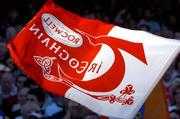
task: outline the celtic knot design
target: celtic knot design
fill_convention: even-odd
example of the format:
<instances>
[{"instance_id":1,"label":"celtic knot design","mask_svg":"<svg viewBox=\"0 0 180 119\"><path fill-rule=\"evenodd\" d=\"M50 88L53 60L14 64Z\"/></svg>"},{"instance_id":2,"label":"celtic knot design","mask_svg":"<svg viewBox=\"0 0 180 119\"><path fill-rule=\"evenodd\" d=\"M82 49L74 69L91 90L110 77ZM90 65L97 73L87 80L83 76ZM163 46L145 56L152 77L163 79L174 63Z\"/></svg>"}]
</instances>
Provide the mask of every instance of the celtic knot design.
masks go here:
<instances>
[{"instance_id":1,"label":"celtic knot design","mask_svg":"<svg viewBox=\"0 0 180 119\"><path fill-rule=\"evenodd\" d=\"M103 101L107 101L111 104L115 103L116 102L121 103L123 105L132 105L134 102L134 96L131 95L135 93L135 91L132 84L128 84L125 88L119 91L119 96L113 95L115 94L105 95L93 95L83 91L80 87L75 84L69 80L67 76L66 78L61 75L62 72L62 74L64 73L60 67L61 66L57 65L58 67L59 78L51 74L51 68L53 64L53 60L57 58L53 57L46 57L34 56L34 59L39 66L41 66L44 78L51 81L55 82L59 82L64 84L81 92L95 99Z\"/></svg>"}]
</instances>

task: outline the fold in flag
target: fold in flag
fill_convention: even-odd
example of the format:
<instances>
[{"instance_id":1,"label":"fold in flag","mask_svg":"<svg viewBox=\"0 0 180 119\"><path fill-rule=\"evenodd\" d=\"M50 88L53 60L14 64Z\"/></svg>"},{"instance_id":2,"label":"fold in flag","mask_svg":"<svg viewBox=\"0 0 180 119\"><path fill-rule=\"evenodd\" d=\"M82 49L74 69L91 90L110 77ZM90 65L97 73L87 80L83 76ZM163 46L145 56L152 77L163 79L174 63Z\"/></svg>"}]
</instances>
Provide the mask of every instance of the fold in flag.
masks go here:
<instances>
[{"instance_id":1,"label":"fold in flag","mask_svg":"<svg viewBox=\"0 0 180 119\"><path fill-rule=\"evenodd\" d=\"M27 24L13 40L9 42L8 46L11 55L13 59L18 66L41 86L48 91L60 95L62 95L87 107L96 113L107 116L121 118L133 118L164 73L177 55L180 50L180 43L172 39L168 39L160 37L144 32L130 30L96 20L92 20L83 18L64 9L58 6L50 0L48 0L34 18Z\"/></svg>"}]
</instances>

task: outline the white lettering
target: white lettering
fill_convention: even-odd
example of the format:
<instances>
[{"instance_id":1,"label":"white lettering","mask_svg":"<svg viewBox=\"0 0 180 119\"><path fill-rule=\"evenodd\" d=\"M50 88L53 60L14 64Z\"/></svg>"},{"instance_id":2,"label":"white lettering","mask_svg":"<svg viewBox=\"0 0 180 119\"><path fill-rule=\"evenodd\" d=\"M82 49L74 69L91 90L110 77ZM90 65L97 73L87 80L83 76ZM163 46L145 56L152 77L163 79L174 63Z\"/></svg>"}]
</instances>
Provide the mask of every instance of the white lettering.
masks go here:
<instances>
[{"instance_id":1,"label":"white lettering","mask_svg":"<svg viewBox=\"0 0 180 119\"><path fill-rule=\"evenodd\" d=\"M43 40L40 42L44 44L45 42L45 45L47 48L50 40L51 39L47 38Z\"/></svg>"},{"instance_id":2,"label":"white lettering","mask_svg":"<svg viewBox=\"0 0 180 119\"><path fill-rule=\"evenodd\" d=\"M62 61L67 61L69 67L76 70L73 70L79 74L84 72L88 66L88 62L86 61L78 61L76 58L70 57L70 55L67 50L63 49L61 50L62 47L55 42L51 42L51 39L49 37L43 38L43 36L46 36L39 30L41 29L37 27L36 24L34 24L29 28L29 32L30 30L36 37L36 38L41 40L40 42L46 47L48 47L51 52L52 50L54 54L60 53L58 54L60 55L58 55L61 60L62 58ZM71 41L81 40L76 38L72 35L70 35L66 32L60 31L59 29L59 33L61 33L62 37L65 37L69 39L69 41ZM48 18L44 19L45 23L46 21L48 25L51 25L51 28L56 30L55 25L54 25L50 22L50 18ZM100 69L101 66L96 66L93 65L91 70L93 70L94 71L96 67L98 67L98 69ZM100 70L97 70L95 71L97 72Z\"/></svg>"},{"instance_id":3,"label":"white lettering","mask_svg":"<svg viewBox=\"0 0 180 119\"><path fill-rule=\"evenodd\" d=\"M69 63L70 67L74 69L78 67L79 65L79 63L77 59L73 58L69 60Z\"/></svg>"},{"instance_id":4,"label":"white lettering","mask_svg":"<svg viewBox=\"0 0 180 119\"><path fill-rule=\"evenodd\" d=\"M46 13L44 13L41 18L42 24L44 29L47 34L48 35L55 40L65 45L72 47L80 47L82 45L83 41L83 40L80 34L79 34L75 32L69 28L58 19L54 16L50 14Z\"/></svg>"},{"instance_id":5,"label":"white lettering","mask_svg":"<svg viewBox=\"0 0 180 119\"><path fill-rule=\"evenodd\" d=\"M36 34L41 30L35 26L37 25L35 24L34 24L28 29L33 32L34 32L34 35L38 35Z\"/></svg>"},{"instance_id":6,"label":"white lettering","mask_svg":"<svg viewBox=\"0 0 180 119\"><path fill-rule=\"evenodd\" d=\"M80 74L80 73L84 72L88 65L88 62L86 61L82 61L80 66L78 66L80 67L76 69L76 72Z\"/></svg>"},{"instance_id":7,"label":"white lettering","mask_svg":"<svg viewBox=\"0 0 180 119\"><path fill-rule=\"evenodd\" d=\"M65 61L68 60L69 56L69 54L66 50L62 50L62 51L59 55L60 58Z\"/></svg>"},{"instance_id":8,"label":"white lettering","mask_svg":"<svg viewBox=\"0 0 180 119\"><path fill-rule=\"evenodd\" d=\"M57 48L55 41L52 46L49 48L50 50L55 49L54 51L55 55L59 50L61 47L62 46L58 46Z\"/></svg>"},{"instance_id":9,"label":"white lettering","mask_svg":"<svg viewBox=\"0 0 180 119\"><path fill-rule=\"evenodd\" d=\"M102 61L100 64L96 63L94 63L90 66L92 67L87 71L90 72L90 71L93 72L99 73L99 71L102 65Z\"/></svg>"},{"instance_id":10,"label":"white lettering","mask_svg":"<svg viewBox=\"0 0 180 119\"><path fill-rule=\"evenodd\" d=\"M43 35L43 33L42 33L36 38L40 39L41 39L41 38Z\"/></svg>"}]
</instances>

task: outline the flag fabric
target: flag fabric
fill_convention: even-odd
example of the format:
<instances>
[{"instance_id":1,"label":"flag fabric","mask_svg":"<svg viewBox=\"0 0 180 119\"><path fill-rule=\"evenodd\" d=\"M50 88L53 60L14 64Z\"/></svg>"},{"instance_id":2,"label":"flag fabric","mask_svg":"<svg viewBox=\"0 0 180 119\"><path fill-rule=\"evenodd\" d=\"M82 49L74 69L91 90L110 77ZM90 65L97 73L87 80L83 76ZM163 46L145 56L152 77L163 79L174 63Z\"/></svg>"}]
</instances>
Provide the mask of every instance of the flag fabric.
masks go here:
<instances>
[{"instance_id":1,"label":"flag fabric","mask_svg":"<svg viewBox=\"0 0 180 119\"><path fill-rule=\"evenodd\" d=\"M166 70L180 50L180 43L177 41L172 39L168 39L157 36L141 31L136 31L130 30L96 20L92 20L81 17L68 11L53 3L52 0L48 0L37 14L17 35L13 40L9 42L8 46L11 55L15 63L27 74L46 90L59 95L62 95L87 107L96 113L107 116L119 118L133 118Z\"/></svg>"},{"instance_id":2,"label":"flag fabric","mask_svg":"<svg viewBox=\"0 0 180 119\"><path fill-rule=\"evenodd\" d=\"M165 94L165 92L163 84L162 79L156 86L153 90L151 94L150 94L145 102L138 112L134 118L135 119L169 119L170 117L169 118L168 106ZM119 119L119 118L103 117L102 115L101 119Z\"/></svg>"}]
</instances>

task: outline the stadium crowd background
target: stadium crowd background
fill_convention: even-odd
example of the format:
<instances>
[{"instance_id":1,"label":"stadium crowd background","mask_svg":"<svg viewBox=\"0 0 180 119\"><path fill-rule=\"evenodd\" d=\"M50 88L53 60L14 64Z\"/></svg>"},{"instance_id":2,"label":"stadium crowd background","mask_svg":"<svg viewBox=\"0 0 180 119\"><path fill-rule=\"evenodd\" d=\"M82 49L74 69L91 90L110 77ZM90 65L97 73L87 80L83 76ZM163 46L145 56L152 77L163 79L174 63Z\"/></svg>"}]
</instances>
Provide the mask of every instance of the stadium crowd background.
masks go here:
<instances>
[{"instance_id":1,"label":"stadium crowd background","mask_svg":"<svg viewBox=\"0 0 180 119\"><path fill-rule=\"evenodd\" d=\"M23 28L26 23L32 19L41 7L46 0L2 0L0 3L0 117L12 119L38 119L42 118L55 119L99 119L100 117L86 108L76 103L62 97L49 93L42 89L31 79L15 66L12 60L6 47L7 42L11 39ZM180 40L180 0L165 1L161 0L162 4L161 3L157 4L154 0L145 0L147 1L139 0L134 1L128 0L59 0L55 0L56 3L65 8L84 17L92 19L98 19L108 23L115 24L119 26L131 29L143 30L157 35L169 38L178 39ZM166 92L166 95L169 113L171 119L180 119L180 56L178 56L166 73L163 77L163 81Z\"/></svg>"}]
</instances>

